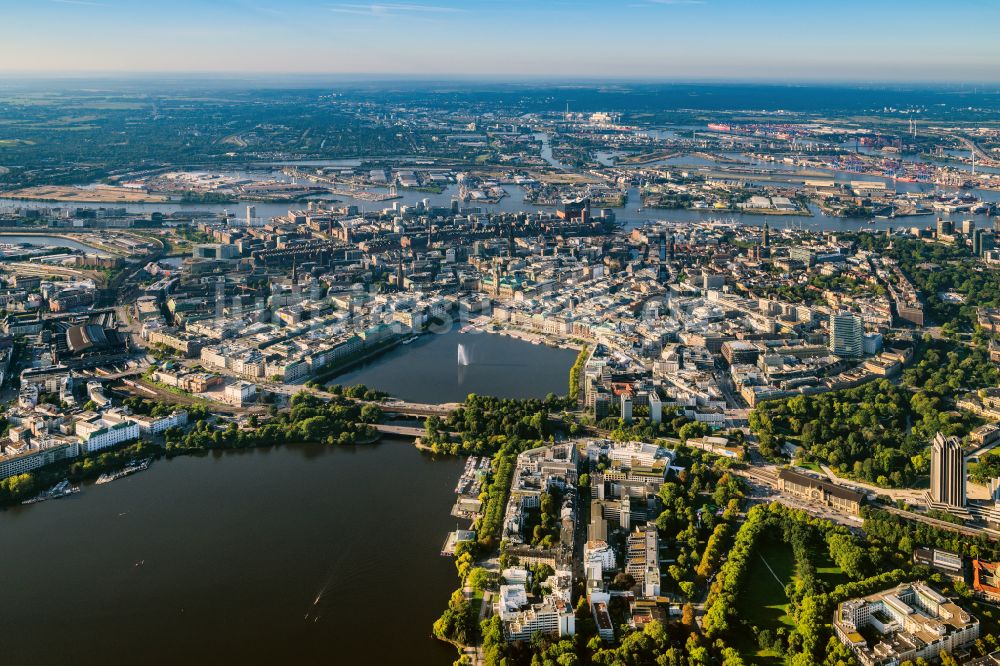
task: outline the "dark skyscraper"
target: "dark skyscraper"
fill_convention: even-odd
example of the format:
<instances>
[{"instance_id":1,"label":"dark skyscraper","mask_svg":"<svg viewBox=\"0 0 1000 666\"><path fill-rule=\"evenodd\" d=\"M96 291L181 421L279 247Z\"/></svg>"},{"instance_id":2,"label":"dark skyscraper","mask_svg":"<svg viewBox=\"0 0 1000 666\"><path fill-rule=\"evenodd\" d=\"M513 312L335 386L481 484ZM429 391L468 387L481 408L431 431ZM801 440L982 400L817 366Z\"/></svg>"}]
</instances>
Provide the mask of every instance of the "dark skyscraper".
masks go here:
<instances>
[{"instance_id":1,"label":"dark skyscraper","mask_svg":"<svg viewBox=\"0 0 1000 666\"><path fill-rule=\"evenodd\" d=\"M964 454L960 443L957 437L946 437L939 432L935 436L932 445L932 453L930 479L931 485L931 500L936 503L957 507L965 507L966 499L966 466Z\"/></svg>"}]
</instances>

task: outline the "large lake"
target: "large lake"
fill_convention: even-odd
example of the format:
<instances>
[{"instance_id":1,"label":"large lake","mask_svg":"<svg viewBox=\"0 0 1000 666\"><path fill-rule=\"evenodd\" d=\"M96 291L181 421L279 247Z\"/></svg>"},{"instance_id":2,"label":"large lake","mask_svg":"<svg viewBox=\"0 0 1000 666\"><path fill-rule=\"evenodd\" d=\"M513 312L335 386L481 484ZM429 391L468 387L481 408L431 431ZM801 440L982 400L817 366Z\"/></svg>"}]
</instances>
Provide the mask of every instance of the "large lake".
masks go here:
<instances>
[{"instance_id":1,"label":"large lake","mask_svg":"<svg viewBox=\"0 0 1000 666\"><path fill-rule=\"evenodd\" d=\"M147 471L101 486L91 486L73 497L0 512L0 661L4 666L178 664L452 664L456 650L430 638L431 626L458 582L451 560L438 555L447 531L456 527L449 513L462 459L433 459L402 442L386 441L376 445L353 447L300 446L159 460Z\"/></svg>"},{"instance_id":2,"label":"large lake","mask_svg":"<svg viewBox=\"0 0 1000 666\"><path fill-rule=\"evenodd\" d=\"M462 333L454 329L446 333L424 335L409 345L401 345L369 361L333 378L331 382L346 385L361 384L387 392L403 400L427 403L462 402L469 393L512 398L543 398L549 393L564 395L568 388L569 370L577 356L577 351L537 345L507 336L477 332ZM465 364L459 364L459 344L464 347Z\"/></svg>"}]
</instances>

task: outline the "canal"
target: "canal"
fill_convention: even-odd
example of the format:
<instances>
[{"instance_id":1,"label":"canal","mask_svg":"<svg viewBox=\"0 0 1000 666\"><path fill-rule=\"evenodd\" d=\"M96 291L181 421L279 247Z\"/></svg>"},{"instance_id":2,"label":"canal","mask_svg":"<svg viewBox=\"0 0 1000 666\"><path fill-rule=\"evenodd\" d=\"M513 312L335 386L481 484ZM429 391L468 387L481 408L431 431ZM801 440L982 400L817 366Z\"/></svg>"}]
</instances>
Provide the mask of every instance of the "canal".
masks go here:
<instances>
[{"instance_id":1,"label":"canal","mask_svg":"<svg viewBox=\"0 0 1000 666\"><path fill-rule=\"evenodd\" d=\"M81 666L130 664L451 664L455 649L430 638L431 627L457 582L452 561L438 555L447 531L456 527L449 513L462 459L433 459L401 441L385 441L376 445L352 447L300 446L222 453L157 461L149 470L103 486L89 486L73 497L0 512L0 587L4 606L0 637L4 666L69 663Z\"/></svg>"}]
</instances>

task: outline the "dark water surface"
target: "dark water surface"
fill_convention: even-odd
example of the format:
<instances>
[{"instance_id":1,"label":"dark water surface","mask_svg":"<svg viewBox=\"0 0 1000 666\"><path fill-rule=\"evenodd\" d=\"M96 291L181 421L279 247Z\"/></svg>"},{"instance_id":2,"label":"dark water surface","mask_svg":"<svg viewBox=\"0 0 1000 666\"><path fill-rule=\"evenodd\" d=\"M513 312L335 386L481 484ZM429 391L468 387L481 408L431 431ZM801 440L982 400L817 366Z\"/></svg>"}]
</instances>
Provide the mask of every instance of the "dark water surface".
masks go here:
<instances>
[{"instance_id":1,"label":"dark water surface","mask_svg":"<svg viewBox=\"0 0 1000 666\"><path fill-rule=\"evenodd\" d=\"M149 470L102 486L91 486L75 497L0 512L0 662L5 666L68 664L451 664L455 649L430 638L430 628L457 582L452 561L438 555L447 530L456 528L449 514L461 459L433 459L400 441L362 447L296 446L157 461Z\"/></svg>"},{"instance_id":2,"label":"dark water surface","mask_svg":"<svg viewBox=\"0 0 1000 666\"><path fill-rule=\"evenodd\" d=\"M511 398L541 398L550 392L561 396L567 392L569 371L577 356L577 351L537 345L507 336L477 332L462 333L455 329L443 334L425 334L409 345L402 345L330 380L343 385L361 384L387 392L403 400L427 403L462 402L469 393ZM458 350L460 344L465 346L467 365L459 365Z\"/></svg>"}]
</instances>

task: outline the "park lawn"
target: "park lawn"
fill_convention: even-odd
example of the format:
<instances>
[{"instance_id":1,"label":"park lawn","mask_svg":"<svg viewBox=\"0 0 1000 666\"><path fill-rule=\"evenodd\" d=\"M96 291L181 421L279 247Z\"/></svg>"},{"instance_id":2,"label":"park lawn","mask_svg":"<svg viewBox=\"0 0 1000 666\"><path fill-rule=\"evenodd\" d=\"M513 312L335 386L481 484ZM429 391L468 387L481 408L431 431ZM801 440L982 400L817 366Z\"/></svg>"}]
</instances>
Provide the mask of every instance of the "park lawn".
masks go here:
<instances>
[{"instance_id":1,"label":"park lawn","mask_svg":"<svg viewBox=\"0 0 1000 666\"><path fill-rule=\"evenodd\" d=\"M754 553L746 579L746 585L739 595L738 614L760 629L770 629L774 634L780 626L788 629L794 627L793 619L788 615L789 603L784 591L784 586L793 580L794 562L790 546L778 538L765 541L763 536ZM754 634L749 630L739 630L734 637L734 647L742 654L748 656L750 662L764 666L778 666L785 663L785 658L769 650L760 650Z\"/></svg>"},{"instance_id":2,"label":"park lawn","mask_svg":"<svg viewBox=\"0 0 1000 666\"><path fill-rule=\"evenodd\" d=\"M758 645L754 636L751 632L742 630L734 633L731 647L737 650L738 653L743 656L747 663L759 666L781 666L787 663L785 657L771 650L761 650Z\"/></svg>"},{"instance_id":3,"label":"park lawn","mask_svg":"<svg viewBox=\"0 0 1000 666\"><path fill-rule=\"evenodd\" d=\"M851 581L849 578L837 564L831 558L828 550L824 545L815 549L812 553L812 560L816 567L817 576L819 580L826 584L826 589L832 590L834 587Z\"/></svg>"},{"instance_id":4,"label":"park lawn","mask_svg":"<svg viewBox=\"0 0 1000 666\"><path fill-rule=\"evenodd\" d=\"M759 628L768 628L775 632L781 626L794 627L792 619L787 615L789 604L783 587L793 580L794 562L791 547L780 540L776 539L759 544L752 559L745 590L740 594L740 617L750 618Z\"/></svg>"},{"instance_id":5,"label":"park lawn","mask_svg":"<svg viewBox=\"0 0 1000 666\"><path fill-rule=\"evenodd\" d=\"M470 603L472 612L472 616L475 618L479 618L482 612L483 598L482 593L479 593L471 599Z\"/></svg>"}]
</instances>

